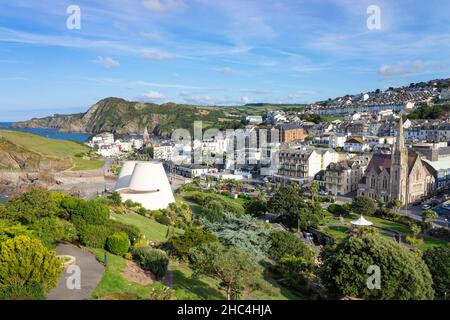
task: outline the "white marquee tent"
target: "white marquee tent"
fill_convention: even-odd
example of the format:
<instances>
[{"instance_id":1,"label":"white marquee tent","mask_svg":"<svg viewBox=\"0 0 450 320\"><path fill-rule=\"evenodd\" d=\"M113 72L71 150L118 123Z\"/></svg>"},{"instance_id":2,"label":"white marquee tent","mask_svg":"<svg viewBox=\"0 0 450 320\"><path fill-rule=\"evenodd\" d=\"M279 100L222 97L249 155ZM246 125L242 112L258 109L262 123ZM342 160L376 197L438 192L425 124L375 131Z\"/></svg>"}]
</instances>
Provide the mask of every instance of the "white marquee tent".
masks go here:
<instances>
[{"instance_id":1,"label":"white marquee tent","mask_svg":"<svg viewBox=\"0 0 450 320\"><path fill-rule=\"evenodd\" d=\"M124 163L114 190L121 194L123 201L130 200L140 203L145 208L149 210L155 210L167 208L170 203L174 203L175 201L167 176L161 162L128 161Z\"/></svg>"},{"instance_id":2,"label":"white marquee tent","mask_svg":"<svg viewBox=\"0 0 450 320\"><path fill-rule=\"evenodd\" d=\"M373 224L373 223L367 220L361 215L359 219L352 221L351 222L352 225L359 226L372 226Z\"/></svg>"}]
</instances>

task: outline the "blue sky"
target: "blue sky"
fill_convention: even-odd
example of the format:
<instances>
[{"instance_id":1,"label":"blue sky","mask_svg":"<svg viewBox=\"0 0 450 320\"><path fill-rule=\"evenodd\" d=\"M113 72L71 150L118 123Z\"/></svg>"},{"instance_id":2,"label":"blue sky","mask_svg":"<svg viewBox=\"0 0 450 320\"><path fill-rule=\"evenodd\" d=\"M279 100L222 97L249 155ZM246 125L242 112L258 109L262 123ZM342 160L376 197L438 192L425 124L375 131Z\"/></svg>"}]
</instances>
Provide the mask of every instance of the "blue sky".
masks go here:
<instances>
[{"instance_id":1,"label":"blue sky","mask_svg":"<svg viewBox=\"0 0 450 320\"><path fill-rule=\"evenodd\" d=\"M94 1L17 0L0 2L0 121L12 121L57 113L82 112L100 99L110 96L122 97L126 99L162 103L168 101L197 104L240 104L252 102L300 103L316 101L349 93L356 93L430 79L449 77L450 49L450 1L434 0L423 1L331 0L125 0ZM81 10L81 30L69 30L66 26L68 5L77 5ZM377 5L381 11L381 30L368 30L366 22L369 16L366 11L369 5Z\"/></svg>"}]
</instances>

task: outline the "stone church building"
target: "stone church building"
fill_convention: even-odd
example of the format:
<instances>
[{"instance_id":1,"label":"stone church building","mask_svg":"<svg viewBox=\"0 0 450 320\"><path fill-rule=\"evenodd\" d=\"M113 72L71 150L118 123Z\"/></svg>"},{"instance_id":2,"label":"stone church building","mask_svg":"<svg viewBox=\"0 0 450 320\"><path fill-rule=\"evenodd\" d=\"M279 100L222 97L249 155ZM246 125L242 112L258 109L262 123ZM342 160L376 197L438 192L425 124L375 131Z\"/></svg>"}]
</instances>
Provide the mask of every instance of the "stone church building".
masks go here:
<instances>
[{"instance_id":1,"label":"stone church building","mask_svg":"<svg viewBox=\"0 0 450 320\"><path fill-rule=\"evenodd\" d=\"M395 144L393 146L391 154L374 154L367 167L363 177L359 182L357 195L362 196L368 196L376 201L381 200L385 202L393 200L400 200L403 206L410 204L429 194L434 190L435 182L435 170L427 163L421 159L420 155L408 149L405 145L402 118L400 117L398 133Z\"/></svg>"}]
</instances>

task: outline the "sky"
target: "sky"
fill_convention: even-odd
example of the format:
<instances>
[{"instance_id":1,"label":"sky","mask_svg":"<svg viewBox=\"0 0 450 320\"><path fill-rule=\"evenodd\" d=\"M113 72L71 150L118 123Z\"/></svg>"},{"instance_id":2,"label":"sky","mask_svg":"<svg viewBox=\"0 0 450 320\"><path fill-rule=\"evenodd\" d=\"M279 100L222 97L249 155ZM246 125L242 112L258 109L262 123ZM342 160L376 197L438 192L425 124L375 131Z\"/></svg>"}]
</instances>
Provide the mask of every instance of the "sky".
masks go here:
<instances>
[{"instance_id":1,"label":"sky","mask_svg":"<svg viewBox=\"0 0 450 320\"><path fill-rule=\"evenodd\" d=\"M284 103L308 103L347 94L354 94L427 80L449 77L450 51L450 1L434 0L423 1L407 0L126 0L57 0L1 0L0 8L0 121L14 121L60 113L83 112L100 99L112 96L137 101L160 103L169 102L209 105L238 105L261 102ZM374 16L370 6L379 8L379 28L369 28L368 24ZM74 14L73 7L79 8L79 20Z\"/></svg>"}]
</instances>

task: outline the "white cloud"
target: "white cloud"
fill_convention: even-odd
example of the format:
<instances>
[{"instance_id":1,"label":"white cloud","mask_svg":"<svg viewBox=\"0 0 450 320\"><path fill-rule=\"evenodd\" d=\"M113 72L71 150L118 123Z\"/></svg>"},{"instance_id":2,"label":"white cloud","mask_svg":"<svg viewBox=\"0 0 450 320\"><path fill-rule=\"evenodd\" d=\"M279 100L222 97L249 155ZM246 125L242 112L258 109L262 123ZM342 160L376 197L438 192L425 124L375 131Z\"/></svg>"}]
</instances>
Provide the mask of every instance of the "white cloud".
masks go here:
<instances>
[{"instance_id":1,"label":"white cloud","mask_svg":"<svg viewBox=\"0 0 450 320\"><path fill-rule=\"evenodd\" d=\"M440 63L426 62L419 60L413 61L403 61L396 64L386 65L382 65L379 70L379 75L386 78L390 77L410 75L419 74L431 73L440 71L447 68L447 66Z\"/></svg>"},{"instance_id":2,"label":"white cloud","mask_svg":"<svg viewBox=\"0 0 450 320\"><path fill-rule=\"evenodd\" d=\"M120 63L112 58L110 57L106 57L98 56L96 60L93 61L93 62L102 66L108 69L110 68L114 68L120 66Z\"/></svg>"},{"instance_id":3,"label":"white cloud","mask_svg":"<svg viewBox=\"0 0 450 320\"><path fill-rule=\"evenodd\" d=\"M144 6L144 7L153 12L164 12L169 11L180 10L184 9L186 5L185 6L184 0L143 0L142 2Z\"/></svg>"},{"instance_id":4,"label":"white cloud","mask_svg":"<svg viewBox=\"0 0 450 320\"><path fill-rule=\"evenodd\" d=\"M243 96L242 98L241 96L241 101L243 104L247 104L251 102L250 98L247 96Z\"/></svg>"},{"instance_id":5,"label":"white cloud","mask_svg":"<svg viewBox=\"0 0 450 320\"><path fill-rule=\"evenodd\" d=\"M173 57L171 54L161 51L157 49L150 48L146 48L146 49L141 50L141 55L140 53L141 58L151 60L167 60L173 58Z\"/></svg>"},{"instance_id":6,"label":"white cloud","mask_svg":"<svg viewBox=\"0 0 450 320\"><path fill-rule=\"evenodd\" d=\"M143 99L147 101L158 102L164 99L165 97L162 93L155 91L150 91L148 92L143 94L142 97Z\"/></svg>"}]
</instances>

